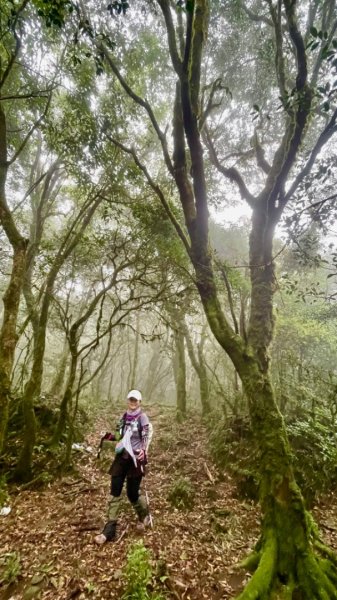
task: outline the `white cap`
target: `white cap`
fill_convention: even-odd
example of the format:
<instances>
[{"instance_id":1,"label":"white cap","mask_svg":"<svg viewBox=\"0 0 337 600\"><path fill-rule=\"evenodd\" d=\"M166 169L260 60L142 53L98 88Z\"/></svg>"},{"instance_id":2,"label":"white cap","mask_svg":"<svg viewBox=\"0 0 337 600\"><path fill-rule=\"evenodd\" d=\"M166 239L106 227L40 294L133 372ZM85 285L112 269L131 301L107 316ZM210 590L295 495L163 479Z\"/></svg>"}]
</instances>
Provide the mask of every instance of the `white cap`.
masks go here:
<instances>
[{"instance_id":1,"label":"white cap","mask_svg":"<svg viewBox=\"0 0 337 600\"><path fill-rule=\"evenodd\" d=\"M142 399L142 395L140 391L135 389L134 389L130 391L127 396L127 399L134 398L139 401L143 400Z\"/></svg>"}]
</instances>

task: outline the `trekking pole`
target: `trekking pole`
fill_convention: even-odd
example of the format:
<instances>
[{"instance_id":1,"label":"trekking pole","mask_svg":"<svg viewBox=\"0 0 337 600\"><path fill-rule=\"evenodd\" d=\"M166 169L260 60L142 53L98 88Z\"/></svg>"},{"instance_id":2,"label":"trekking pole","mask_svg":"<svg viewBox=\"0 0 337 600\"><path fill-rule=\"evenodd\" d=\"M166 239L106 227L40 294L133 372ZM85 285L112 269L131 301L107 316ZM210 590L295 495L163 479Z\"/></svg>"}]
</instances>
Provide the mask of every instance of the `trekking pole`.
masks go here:
<instances>
[{"instance_id":1,"label":"trekking pole","mask_svg":"<svg viewBox=\"0 0 337 600\"><path fill-rule=\"evenodd\" d=\"M149 513L148 514L149 519L150 527L153 528L153 519L152 515L150 511L149 497L146 486L145 481L143 476L143 485L145 496L146 501ZM141 466L141 470L144 476L144 470L143 466Z\"/></svg>"}]
</instances>

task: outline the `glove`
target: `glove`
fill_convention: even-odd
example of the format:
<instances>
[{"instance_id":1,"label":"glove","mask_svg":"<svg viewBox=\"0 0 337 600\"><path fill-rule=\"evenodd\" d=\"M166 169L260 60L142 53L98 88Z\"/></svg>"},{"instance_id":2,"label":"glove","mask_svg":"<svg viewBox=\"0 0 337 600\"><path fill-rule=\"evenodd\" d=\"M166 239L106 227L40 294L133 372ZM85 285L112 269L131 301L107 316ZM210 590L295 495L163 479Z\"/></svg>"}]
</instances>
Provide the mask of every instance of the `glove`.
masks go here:
<instances>
[{"instance_id":1,"label":"glove","mask_svg":"<svg viewBox=\"0 0 337 600\"><path fill-rule=\"evenodd\" d=\"M103 435L102 440L107 440L111 441L115 440L115 435L113 433L107 432Z\"/></svg>"},{"instance_id":2,"label":"glove","mask_svg":"<svg viewBox=\"0 0 337 600\"><path fill-rule=\"evenodd\" d=\"M137 456L137 460L140 462L146 462L146 454L144 450L142 449L140 450L138 450Z\"/></svg>"}]
</instances>

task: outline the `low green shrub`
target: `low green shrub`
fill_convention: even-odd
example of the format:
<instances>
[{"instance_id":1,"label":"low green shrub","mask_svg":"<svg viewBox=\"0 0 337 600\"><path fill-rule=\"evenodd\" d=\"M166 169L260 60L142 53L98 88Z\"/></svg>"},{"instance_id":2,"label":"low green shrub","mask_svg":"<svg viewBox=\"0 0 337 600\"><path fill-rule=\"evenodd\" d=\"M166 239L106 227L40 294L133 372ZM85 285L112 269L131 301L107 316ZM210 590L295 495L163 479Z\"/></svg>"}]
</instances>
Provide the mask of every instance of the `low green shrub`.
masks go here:
<instances>
[{"instance_id":1,"label":"low green shrub","mask_svg":"<svg viewBox=\"0 0 337 600\"><path fill-rule=\"evenodd\" d=\"M126 580L126 589L122 597L122 600L164 600L164 596L152 589L153 587L153 576L151 562L151 556L149 550L144 545L143 541L141 540L132 546L127 556L127 562L124 568L123 573Z\"/></svg>"},{"instance_id":2,"label":"low green shrub","mask_svg":"<svg viewBox=\"0 0 337 600\"><path fill-rule=\"evenodd\" d=\"M332 433L331 428L327 423L323 423L323 416L314 418L309 414L303 414L300 418L287 424L287 429L290 442L294 452L294 466L296 479L308 504L312 504L318 494L327 492L336 484L337 478L337 446L335 437Z\"/></svg>"},{"instance_id":3,"label":"low green shrub","mask_svg":"<svg viewBox=\"0 0 337 600\"><path fill-rule=\"evenodd\" d=\"M21 572L21 561L19 553L14 551L0 555L0 585L9 585L17 580Z\"/></svg>"},{"instance_id":4,"label":"low green shrub","mask_svg":"<svg viewBox=\"0 0 337 600\"><path fill-rule=\"evenodd\" d=\"M195 490L189 479L185 478L179 478L173 485L170 490L168 496L168 500L172 506L181 510L191 510L194 505Z\"/></svg>"},{"instance_id":5,"label":"low green shrub","mask_svg":"<svg viewBox=\"0 0 337 600\"><path fill-rule=\"evenodd\" d=\"M9 496L7 484L7 479L5 475L1 475L0 478L0 509L6 505L9 501Z\"/></svg>"}]
</instances>

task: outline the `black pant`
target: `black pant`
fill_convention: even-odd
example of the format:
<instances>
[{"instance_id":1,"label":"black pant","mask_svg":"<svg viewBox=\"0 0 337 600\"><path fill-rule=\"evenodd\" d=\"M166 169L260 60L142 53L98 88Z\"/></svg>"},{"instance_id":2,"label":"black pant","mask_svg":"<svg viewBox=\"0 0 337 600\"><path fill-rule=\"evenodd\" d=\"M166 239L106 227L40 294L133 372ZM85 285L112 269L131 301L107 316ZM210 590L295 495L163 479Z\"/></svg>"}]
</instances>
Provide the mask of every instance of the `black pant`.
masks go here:
<instances>
[{"instance_id":1,"label":"black pant","mask_svg":"<svg viewBox=\"0 0 337 600\"><path fill-rule=\"evenodd\" d=\"M140 485L142 480L143 474L142 470L140 466L135 467L133 460L130 458L124 458L121 456L117 456L114 461L110 469L111 479L111 495L118 498L121 494L125 480L127 480L127 496L131 503L135 503L138 502Z\"/></svg>"},{"instance_id":2,"label":"black pant","mask_svg":"<svg viewBox=\"0 0 337 600\"><path fill-rule=\"evenodd\" d=\"M127 496L131 503L137 503L139 496L139 492L142 476L138 477L129 478L128 479L126 475L114 476L111 477L111 495L116 497L120 497L125 479L127 478L126 488Z\"/></svg>"}]
</instances>

